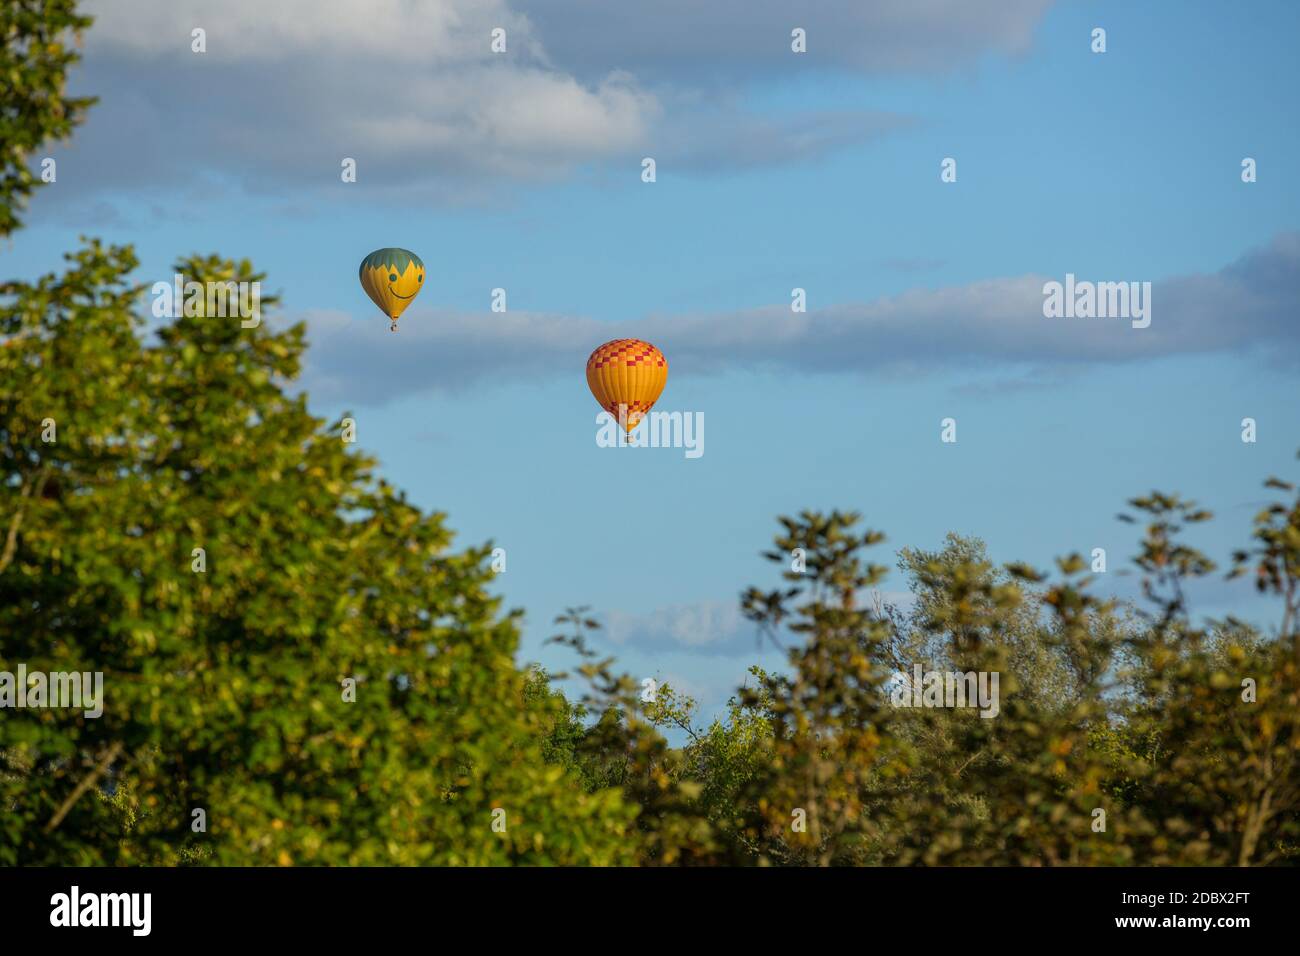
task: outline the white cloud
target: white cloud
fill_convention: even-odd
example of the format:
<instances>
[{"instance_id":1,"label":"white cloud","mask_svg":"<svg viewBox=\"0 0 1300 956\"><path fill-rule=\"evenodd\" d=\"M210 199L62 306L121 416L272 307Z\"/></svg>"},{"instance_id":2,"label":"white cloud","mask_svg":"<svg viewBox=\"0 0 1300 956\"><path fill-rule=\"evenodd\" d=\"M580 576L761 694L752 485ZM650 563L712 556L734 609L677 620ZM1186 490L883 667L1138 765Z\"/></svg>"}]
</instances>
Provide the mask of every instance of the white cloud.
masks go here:
<instances>
[{"instance_id":1,"label":"white cloud","mask_svg":"<svg viewBox=\"0 0 1300 956\"><path fill-rule=\"evenodd\" d=\"M708 601L692 604L674 605L643 614L612 611L606 615L604 635L612 643L631 647L639 651L662 650L680 650L707 653L736 653L757 647L754 628L748 626L735 603Z\"/></svg>"},{"instance_id":2,"label":"white cloud","mask_svg":"<svg viewBox=\"0 0 1300 956\"><path fill-rule=\"evenodd\" d=\"M543 43L556 59L577 70L631 69L648 80L663 78L676 83L684 76L696 79L748 77L761 73L783 75L795 70L836 68L872 73L947 72L990 52L1016 56L1029 50L1035 29L1053 0L819 0L815 3L793 4L786 0L659 0L648 4L607 0L545 0L527 8ZM808 53L794 57L790 52L791 30L797 26L806 30Z\"/></svg>"},{"instance_id":3,"label":"white cloud","mask_svg":"<svg viewBox=\"0 0 1300 956\"><path fill-rule=\"evenodd\" d=\"M1043 317L1043 276L992 279L938 290L920 289L868 302L842 304L803 314L792 314L787 303L733 313L650 317L630 322L602 322L585 317L516 312L504 314L442 313L413 306L403 319L403 348L395 354L373 323L337 313L310 314L306 385L314 397L375 404L422 390L467 387L483 377L509 374L514 380L575 374L596 344L625 335L647 339L665 351L673 376L747 368L806 373L868 374L885 368L919 374L934 370L1040 369L1029 381L1050 388L1054 377L1041 375L1041 366L1064 370L1092 363L1133 361L1185 354L1259 350L1279 360L1295 359L1300 349L1300 330L1294 319L1294 303L1300 296L1300 234L1289 232L1213 274L1176 277L1153 283L1151 327L1136 330L1124 319L1050 319ZM1138 278L1079 276L1092 279Z\"/></svg>"},{"instance_id":4,"label":"white cloud","mask_svg":"<svg viewBox=\"0 0 1300 956\"><path fill-rule=\"evenodd\" d=\"M680 171L711 171L806 161L897 129L907 118L867 109L764 115L747 108L746 97L758 86L791 70L944 71L986 52L1015 53L1025 48L1048 0L826 0L799 13L811 37L810 53L797 58L788 51L792 10L779 0L658 0L654 3L493 0L91 0L86 9L95 16L75 90L102 98L65 157L68 184L46 201L84 206L87 193L188 187L217 180L256 193L317 193L337 183L341 157L356 158L365 197L436 203L481 202L501 196L497 184L554 180L588 164L634 164L651 154ZM490 52L491 30L506 29L508 53ZM191 53L191 30L205 29L207 53Z\"/></svg>"},{"instance_id":5,"label":"white cloud","mask_svg":"<svg viewBox=\"0 0 1300 956\"><path fill-rule=\"evenodd\" d=\"M622 71L581 80L549 63L526 17L501 0L381 0L363 3L338 0L115 0L90 5L97 20L88 33L80 88L102 97L75 143L78 153L95 159L70 180L80 185L149 188L192 180L211 170L256 192L336 185L342 157L358 160L358 188L496 178L536 180L635 151L663 115L659 99ZM507 29L507 54L490 51L491 29ZM195 27L205 28L207 53L192 53L190 34Z\"/></svg>"},{"instance_id":6,"label":"white cloud","mask_svg":"<svg viewBox=\"0 0 1300 956\"><path fill-rule=\"evenodd\" d=\"M281 60L305 55L353 60L370 59L386 63L419 63L431 66L485 59L491 29L505 28L514 50L534 58L540 54L526 17L512 9L506 0L244 0L88 0L85 11L96 19L91 34L96 48L135 56L169 58L190 54L191 34L196 27L206 31L207 58L220 62Z\"/></svg>"}]
</instances>

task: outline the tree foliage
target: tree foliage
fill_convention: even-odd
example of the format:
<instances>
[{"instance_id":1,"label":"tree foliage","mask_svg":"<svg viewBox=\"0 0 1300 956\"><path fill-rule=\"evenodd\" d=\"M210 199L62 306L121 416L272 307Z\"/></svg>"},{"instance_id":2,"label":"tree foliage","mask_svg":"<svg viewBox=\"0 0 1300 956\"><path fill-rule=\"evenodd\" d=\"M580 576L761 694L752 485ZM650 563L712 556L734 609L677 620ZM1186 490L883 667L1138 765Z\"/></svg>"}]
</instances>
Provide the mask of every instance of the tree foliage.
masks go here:
<instances>
[{"instance_id":1,"label":"tree foliage","mask_svg":"<svg viewBox=\"0 0 1300 956\"><path fill-rule=\"evenodd\" d=\"M29 164L34 152L50 141L66 138L94 102L94 98L66 96L67 69L78 61L79 55L68 43L75 44L92 20L78 13L76 0L5 0L0 5L0 77L0 207L0 239L10 234L21 225L17 210L42 182Z\"/></svg>"},{"instance_id":2,"label":"tree foliage","mask_svg":"<svg viewBox=\"0 0 1300 956\"><path fill-rule=\"evenodd\" d=\"M284 387L298 372L304 328L242 328L238 319L186 315L160 327L153 343L139 335L130 250L91 243L62 274L4 286L10 336L0 354L0 450L8 540L0 565L0 660L5 670L104 672L106 703L101 719L38 708L9 711L0 727L5 862L171 862L195 853L219 863L357 863L616 862L630 858L622 833L632 814L613 791L575 794L560 769L542 759L540 725L553 705L545 699L523 708L528 677L515 666L517 626L488 593L490 547L454 551L442 516L421 514L340 439L340 423L317 420ZM259 281L250 264L197 256L175 264L177 271L200 282ZM88 778L96 784L60 818L60 806ZM203 808L213 825L205 835L191 832L194 808ZM496 807L506 810L504 834L490 828ZM346 701L344 680L355 680L355 702Z\"/></svg>"}]
</instances>

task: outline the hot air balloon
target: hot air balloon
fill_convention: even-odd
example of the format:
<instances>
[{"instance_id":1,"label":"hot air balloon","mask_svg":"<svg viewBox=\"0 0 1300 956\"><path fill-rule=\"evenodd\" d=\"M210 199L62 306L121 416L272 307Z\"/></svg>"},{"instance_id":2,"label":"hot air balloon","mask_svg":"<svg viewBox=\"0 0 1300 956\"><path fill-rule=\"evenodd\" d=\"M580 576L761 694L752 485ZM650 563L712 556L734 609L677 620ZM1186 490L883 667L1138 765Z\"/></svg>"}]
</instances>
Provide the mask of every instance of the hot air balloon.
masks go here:
<instances>
[{"instance_id":1,"label":"hot air balloon","mask_svg":"<svg viewBox=\"0 0 1300 956\"><path fill-rule=\"evenodd\" d=\"M620 405L626 410L625 428L629 434L659 398L666 383L668 368L664 354L649 342L626 338L613 340L598 347L587 360L586 374L589 387L601 407L616 417L620 416Z\"/></svg>"},{"instance_id":2,"label":"hot air balloon","mask_svg":"<svg viewBox=\"0 0 1300 956\"><path fill-rule=\"evenodd\" d=\"M423 281L425 270L422 260L416 254L404 249L392 247L376 250L362 260L359 271L361 285L373 302L392 320L391 331L397 332L397 319L419 292Z\"/></svg>"}]
</instances>

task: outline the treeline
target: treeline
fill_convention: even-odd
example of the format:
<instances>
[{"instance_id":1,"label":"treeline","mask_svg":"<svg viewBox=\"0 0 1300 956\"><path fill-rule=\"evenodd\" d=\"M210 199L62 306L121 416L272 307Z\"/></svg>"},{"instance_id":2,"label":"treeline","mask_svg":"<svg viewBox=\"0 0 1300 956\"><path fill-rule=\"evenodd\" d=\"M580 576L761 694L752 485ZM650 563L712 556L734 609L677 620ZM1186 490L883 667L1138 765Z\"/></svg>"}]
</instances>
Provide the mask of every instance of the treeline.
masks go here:
<instances>
[{"instance_id":1,"label":"treeline","mask_svg":"<svg viewBox=\"0 0 1300 956\"><path fill-rule=\"evenodd\" d=\"M1251 545L1236 554L1229 576L1251 575L1260 590L1279 597L1280 630L1268 636L1235 619L1195 624L1184 599L1189 581L1216 572L1208 558L1180 541L1184 526L1210 519L1209 513L1174 496L1154 494L1129 503L1146 524L1137 564L1149 610L1090 595L1095 580L1078 554L1059 560L1052 579L1023 565L993 567L981 542L952 535L938 552L903 549L898 558L914 597L905 609L861 602L887 570L867 557L881 537L859 529L857 515L808 513L785 519L768 558L782 568L783 587L743 595L744 612L767 638L788 647L789 670L771 675L756 667L721 719L697 724L694 702L663 686L648 704L637 682L612 675L612 660L591 660L585 669L594 689L584 702L564 707L548 738L547 756L594 792L615 784L641 807L642 862L801 865L1264 865L1300 862L1300 640L1297 636L1300 501L1271 505L1257 517ZM917 666L927 673L998 675L996 707L915 706ZM569 643L585 651L596 623L580 609L564 616ZM657 733L670 727L687 738L681 749L665 749ZM1294 487L1274 479L1268 485L1292 494ZM797 570L791 555L807 555Z\"/></svg>"}]
</instances>

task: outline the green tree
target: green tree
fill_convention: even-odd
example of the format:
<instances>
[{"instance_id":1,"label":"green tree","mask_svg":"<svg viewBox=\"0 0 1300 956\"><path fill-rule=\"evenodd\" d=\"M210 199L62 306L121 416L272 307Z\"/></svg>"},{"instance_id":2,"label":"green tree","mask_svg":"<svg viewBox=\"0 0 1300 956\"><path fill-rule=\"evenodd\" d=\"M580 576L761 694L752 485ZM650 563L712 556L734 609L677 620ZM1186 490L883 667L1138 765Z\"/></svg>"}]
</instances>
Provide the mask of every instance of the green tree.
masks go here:
<instances>
[{"instance_id":1,"label":"green tree","mask_svg":"<svg viewBox=\"0 0 1300 956\"><path fill-rule=\"evenodd\" d=\"M68 44L79 41L81 32L91 24L90 18L77 14L77 0L3 0L0 4L0 76L0 210L0 239L11 234L20 224L18 209L42 182L29 166L34 152L52 140L66 138L95 99L67 97L65 93L68 70L80 57Z\"/></svg>"},{"instance_id":2,"label":"green tree","mask_svg":"<svg viewBox=\"0 0 1300 956\"><path fill-rule=\"evenodd\" d=\"M591 646L590 638L601 627L585 607L569 608L554 621L567 629L550 640L573 649L582 660L577 673L589 686L579 705L580 713L596 716L574 744L571 757L588 788L614 787L638 809L635 834L637 861L646 865L662 866L715 864L726 860L700 801L701 785L682 771L682 753L670 747L655 725L678 720L687 712L669 687L660 700L642 701L639 686L630 676L613 670L614 658L601 658Z\"/></svg>"},{"instance_id":3,"label":"green tree","mask_svg":"<svg viewBox=\"0 0 1300 956\"><path fill-rule=\"evenodd\" d=\"M766 710L772 732L769 762L746 784L748 819L742 824L739 840L757 848L757 862L802 865L839 865L866 862L881 842L898 833L875 811L879 788L907 771L907 754L891 730L895 714L882 690L890 672L882 663L881 648L888 636L887 622L859 604L859 593L882 580L886 568L866 561L862 552L884 540L877 531L857 531L858 514L835 512L828 514L806 512L797 519L780 518L783 529L767 559L785 567L781 577L792 586L766 591L751 587L742 597L742 612L773 642L788 649L789 673L764 675L758 687L741 694L746 705ZM786 566L796 551L806 556L804 568Z\"/></svg>"},{"instance_id":4,"label":"green tree","mask_svg":"<svg viewBox=\"0 0 1300 956\"><path fill-rule=\"evenodd\" d=\"M1208 513L1173 496L1154 494L1131 502L1151 518L1136 561L1153 613L1096 599L1079 555L1058 559L1056 582L1022 564L994 568L979 541L950 535L940 551L902 550L899 562L916 596L910 607L861 610L860 592L880 576L858 557L878 536L854 531L856 515L807 513L785 520L768 559L782 563L794 548L803 548L807 568L782 571L791 588L747 592L741 605L769 637L796 634L788 674L768 675L707 729L692 728L679 771L700 783L714 832L744 862L798 864L912 863L1002 865L1200 864L1247 865L1296 859L1300 779L1297 769L1297 570L1300 566L1300 503L1272 505L1257 518L1254 547L1238 553L1236 574L1252 573L1261 590L1281 597L1283 610L1279 634L1268 640L1237 620L1193 625L1185 604L1186 581L1214 571L1206 556L1179 542L1184 525L1210 519ZM891 708L887 673L907 675L918 662L926 670L994 671L1001 676L999 714L989 721L964 708ZM802 808L808 826L796 830L786 814Z\"/></svg>"},{"instance_id":5,"label":"green tree","mask_svg":"<svg viewBox=\"0 0 1300 956\"><path fill-rule=\"evenodd\" d=\"M1187 526L1210 520L1212 514L1179 496L1155 492L1129 502L1148 522L1137 563L1146 575L1144 589L1159 611L1136 641L1136 698L1129 719L1130 734L1151 742L1143 758L1133 763L1134 802L1141 810L1145 824L1131 836L1136 855L1143 863L1189 865L1257 865L1295 858L1300 826L1300 635L1297 631L1296 583L1300 573L1300 500L1272 505L1256 516L1253 545L1236 553L1232 577L1251 573L1260 591L1281 598L1282 614L1278 632L1266 641L1236 620L1199 625L1190 616L1186 596L1189 583L1216 570L1211 559L1181 540ZM1293 493L1293 485L1271 478L1267 486Z\"/></svg>"},{"instance_id":6,"label":"green tree","mask_svg":"<svg viewBox=\"0 0 1300 956\"><path fill-rule=\"evenodd\" d=\"M90 244L64 274L5 286L10 339L0 354L0 376L11 386L0 401L0 460L9 533L0 565L0 657L7 670L104 671L106 701L102 719L52 709L12 711L0 726L6 806L0 860L7 862L379 863L618 862L632 859L624 833L634 814L612 791L585 793L542 757L553 701L526 701L528 679L514 664L518 628L487 592L489 546L453 552L442 515L425 515L374 474L374 461L350 451L339 426L310 416L304 398L284 391L299 370L304 328L243 328L239 320L198 313L162 325L152 345L138 337L130 250ZM175 270L201 283L261 282L251 265L207 257L178 261ZM191 832L194 808L207 811L208 833ZM492 830L493 808L505 810L505 833Z\"/></svg>"}]
</instances>

